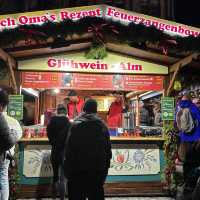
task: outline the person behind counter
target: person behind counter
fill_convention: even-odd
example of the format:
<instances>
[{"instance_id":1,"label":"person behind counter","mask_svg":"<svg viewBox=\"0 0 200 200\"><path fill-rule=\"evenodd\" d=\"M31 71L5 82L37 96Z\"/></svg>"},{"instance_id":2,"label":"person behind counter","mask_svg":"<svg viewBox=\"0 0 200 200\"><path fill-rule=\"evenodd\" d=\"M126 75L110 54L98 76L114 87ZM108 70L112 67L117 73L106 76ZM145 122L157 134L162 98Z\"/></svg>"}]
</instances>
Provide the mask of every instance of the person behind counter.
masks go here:
<instances>
[{"instance_id":1,"label":"person behind counter","mask_svg":"<svg viewBox=\"0 0 200 200\"><path fill-rule=\"evenodd\" d=\"M143 126L149 126L150 124L150 116L149 112L146 108L144 102L141 101L139 104L140 108L140 125Z\"/></svg>"},{"instance_id":2,"label":"person behind counter","mask_svg":"<svg viewBox=\"0 0 200 200\"><path fill-rule=\"evenodd\" d=\"M157 126L162 126L162 121L161 108L160 103L155 103L153 111L154 113L154 125Z\"/></svg>"},{"instance_id":3,"label":"person behind counter","mask_svg":"<svg viewBox=\"0 0 200 200\"><path fill-rule=\"evenodd\" d=\"M65 106L61 104L60 103L57 107L57 115L51 118L51 119L47 127L47 135L50 143L52 147L51 152L51 161L53 169L53 190L54 194L55 196L58 190L60 197L60 199L64 199L65 195L65 183L62 163L64 156L64 151L65 141L67 137L69 128L70 127L70 123L67 117L66 116L67 112Z\"/></svg>"},{"instance_id":4,"label":"person behind counter","mask_svg":"<svg viewBox=\"0 0 200 200\"><path fill-rule=\"evenodd\" d=\"M123 94L122 96L121 94L116 92L115 94L114 92L115 101L111 103L108 114L107 121L108 127L112 127L114 128L118 127L122 127L122 113L125 112L126 108L125 106Z\"/></svg>"},{"instance_id":5,"label":"person behind counter","mask_svg":"<svg viewBox=\"0 0 200 200\"><path fill-rule=\"evenodd\" d=\"M67 104L67 108L68 116L70 120L75 118L76 117L82 112L82 108L84 104L84 100L77 95L76 91L72 90L68 93L69 101Z\"/></svg>"}]
</instances>

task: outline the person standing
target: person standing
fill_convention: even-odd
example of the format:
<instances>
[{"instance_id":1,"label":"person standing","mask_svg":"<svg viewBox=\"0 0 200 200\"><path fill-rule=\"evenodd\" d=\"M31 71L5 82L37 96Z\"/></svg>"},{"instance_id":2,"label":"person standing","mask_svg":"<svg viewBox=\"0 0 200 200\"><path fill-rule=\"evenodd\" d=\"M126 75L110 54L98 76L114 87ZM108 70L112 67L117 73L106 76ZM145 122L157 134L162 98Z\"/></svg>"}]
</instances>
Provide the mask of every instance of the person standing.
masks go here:
<instances>
[{"instance_id":1,"label":"person standing","mask_svg":"<svg viewBox=\"0 0 200 200\"><path fill-rule=\"evenodd\" d=\"M111 103L109 110L107 119L107 123L109 127L117 128L118 127L122 127L122 114L125 110L124 98L123 97L120 93L116 93L114 94L115 98L114 102Z\"/></svg>"},{"instance_id":2,"label":"person standing","mask_svg":"<svg viewBox=\"0 0 200 200\"><path fill-rule=\"evenodd\" d=\"M51 118L50 122L47 126L47 135L50 143L52 147L51 152L51 161L53 169L53 191L55 196L58 191L61 199L64 199L65 195L65 187L66 189L65 183L63 170L64 152L65 141L67 137L68 131L70 126L70 122L66 116L67 112L65 106L61 104L60 103L57 107L57 115Z\"/></svg>"},{"instance_id":3,"label":"person standing","mask_svg":"<svg viewBox=\"0 0 200 200\"><path fill-rule=\"evenodd\" d=\"M144 102L140 101L139 103L140 111L140 125L143 126L149 126L150 124L150 116L149 112L146 108Z\"/></svg>"},{"instance_id":4,"label":"person standing","mask_svg":"<svg viewBox=\"0 0 200 200\"><path fill-rule=\"evenodd\" d=\"M11 158L13 156L14 152L14 146L21 137L22 135L22 130L18 121L11 117L7 116L6 111L7 106L9 102L8 95L6 91L0 88L0 200L8 200L9 198L9 185L8 170Z\"/></svg>"},{"instance_id":5,"label":"person standing","mask_svg":"<svg viewBox=\"0 0 200 200\"><path fill-rule=\"evenodd\" d=\"M161 108L160 103L156 103L154 106L153 113L154 111L154 126L162 126L162 119Z\"/></svg>"},{"instance_id":6,"label":"person standing","mask_svg":"<svg viewBox=\"0 0 200 200\"><path fill-rule=\"evenodd\" d=\"M65 174L68 180L68 188L69 200L86 200L87 197L90 200L104 200L104 190L103 186L110 166L110 160L112 156L110 139L109 134L108 128L103 122L97 115L97 102L92 99L88 99L85 103L83 109L83 113L78 117L75 120L72 124L66 144L65 159Z\"/></svg>"},{"instance_id":7,"label":"person standing","mask_svg":"<svg viewBox=\"0 0 200 200\"><path fill-rule=\"evenodd\" d=\"M84 100L77 95L76 91L72 90L71 90L68 95L69 99L69 102L67 104L67 112L69 113L67 113L70 120L71 120L77 117L82 111L83 106L84 104Z\"/></svg>"}]
</instances>

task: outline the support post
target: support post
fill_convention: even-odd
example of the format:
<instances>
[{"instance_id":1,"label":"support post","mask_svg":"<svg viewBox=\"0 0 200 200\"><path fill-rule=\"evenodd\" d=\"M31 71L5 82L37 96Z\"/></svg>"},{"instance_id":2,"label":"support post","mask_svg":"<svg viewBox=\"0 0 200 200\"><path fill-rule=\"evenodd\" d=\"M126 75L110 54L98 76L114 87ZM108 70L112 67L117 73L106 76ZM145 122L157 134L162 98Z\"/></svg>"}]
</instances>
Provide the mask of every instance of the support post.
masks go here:
<instances>
[{"instance_id":1,"label":"support post","mask_svg":"<svg viewBox=\"0 0 200 200\"><path fill-rule=\"evenodd\" d=\"M168 97L170 93L175 80L176 76L178 73L178 72L180 69L181 68L187 65L192 62L193 59L197 59L197 58L199 54L195 53L192 54L180 60L174 64L169 67L169 72L173 73L172 79L170 81L169 86L167 90L167 95Z\"/></svg>"}]
</instances>

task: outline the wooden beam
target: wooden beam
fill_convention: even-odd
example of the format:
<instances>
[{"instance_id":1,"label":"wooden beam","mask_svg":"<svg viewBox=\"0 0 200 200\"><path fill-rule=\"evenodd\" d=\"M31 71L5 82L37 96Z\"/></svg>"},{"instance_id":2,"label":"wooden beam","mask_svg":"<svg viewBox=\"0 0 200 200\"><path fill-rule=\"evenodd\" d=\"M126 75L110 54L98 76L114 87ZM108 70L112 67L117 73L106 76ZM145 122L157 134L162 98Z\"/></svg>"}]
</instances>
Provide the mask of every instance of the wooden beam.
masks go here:
<instances>
[{"instance_id":1,"label":"wooden beam","mask_svg":"<svg viewBox=\"0 0 200 200\"><path fill-rule=\"evenodd\" d=\"M9 52L9 54L13 56L15 58L21 58L37 56L46 55L48 54L59 53L70 51L77 51L82 50L82 51L90 47L91 46L91 42L84 42L86 43L74 44L73 44L69 46L60 48L52 49L48 47L43 48L29 49L25 50L21 50Z\"/></svg>"},{"instance_id":2,"label":"wooden beam","mask_svg":"<svg viewBox=\"0 0 200 200\"><path fill-rule=\"evenodd\" d=\"M169 67L169 72L175 72L177 68L177 66L181 66L179 67L181 68L187 65L192 62L193 59L197 59L199 54L198 53L194 53L180 60L174 64Z\"/></svg>"},{"instance_id":3,"label":"wooden beam","mask_svg":"<svg viewBox=\"0 0 200 200\"><path fill-rule=\"evenodd\" d=\"M168 86L167 93L167 97L170 93L175 80L176 76L178 73L178 72L180 69L181 68L187 65L192 62L193 59L197 59L198 55L197 53L194 53L180 60L176 63L169 67L170 70L168 70L172 73L173 73L172 79L170 81L169 88Z\"/></svg>"},{"instance_id":4,"label":"wooden beam","mask_svg":"<svg viewBox=\"0 0 200 200\"><path fill-rule=\"evenodd\" d=\"M12 84L13 85L14 93L17 94L18 88L17 90L17 85L15 77L14 70L12 69L16 68L16 62L11 56L1 49L0 50L0 58L6 62L8 66L10 72Z\"/></svg>"},{"instance_id":5,"label":"wooden beam","mask_svg":"<svg viewBox=\"0 0 200 200\"><path fill-rule=\"evenodd\" d=\"M179 59L179 58L172 57L156 53L145 50L142 50L137 48L131 47L127 45L122 44L106 43L106 48L109 50L114 51L112 52L122 53L126 55L133 56L137 58L143 59L151 62L155 62L157 64L162 64L168 66L180 60Z\"/></svg>"}]
</instances>

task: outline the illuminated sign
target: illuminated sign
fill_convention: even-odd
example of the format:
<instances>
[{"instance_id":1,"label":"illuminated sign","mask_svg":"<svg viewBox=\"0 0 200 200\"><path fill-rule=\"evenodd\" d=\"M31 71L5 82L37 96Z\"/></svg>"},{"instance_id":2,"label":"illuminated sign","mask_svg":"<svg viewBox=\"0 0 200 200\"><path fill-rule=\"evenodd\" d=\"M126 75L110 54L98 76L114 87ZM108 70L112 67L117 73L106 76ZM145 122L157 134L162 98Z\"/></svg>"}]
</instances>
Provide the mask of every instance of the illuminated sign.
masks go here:
<instances>
[{"instance_id":1,"label":"illuminated sign","mask_svg":"<svg viewBox=\"0 0 200 200\"><path fill-rule=\"evenodd\" d=\"M163 75L168 74L168 67L161 65L151 63L140 60L126 56L124 56L109 52L107 57L103 59L99 60L91 59L86 59L83 52L81 53L69 53L59 54L49 57L42 57L24 60L18 62L18 69L25 71L38 71L73 72L97 73L130 74L161 74Z\"/></svg>"},{"instance_id":2,"label":"illuminated sign","mask_svg":"<svg viewBox=\"0 0 200 200\"><path fill-rule=\"evenodd\" d=\"M68 8L53 10L42 11L23 13L16 14L10 15L0 15L0 30L14 28L20 25L41 24L49 21L53 22L57 22L62 21L67 19L76 20L80 19L87 16L92 17L101 17L107 19L111 19L114 21L120 21L121 23L128 24L132 22L136 24L140 23L146 26L153 26L160 30L161 30L169 34L175 35L186 36L192 36L196 37L200 35L200 29L181 24L176 23L171 21L161 19L125 10L104 5L98 5L94 6L88 6L84 7Z\"/></svg>"}]
</instances>

